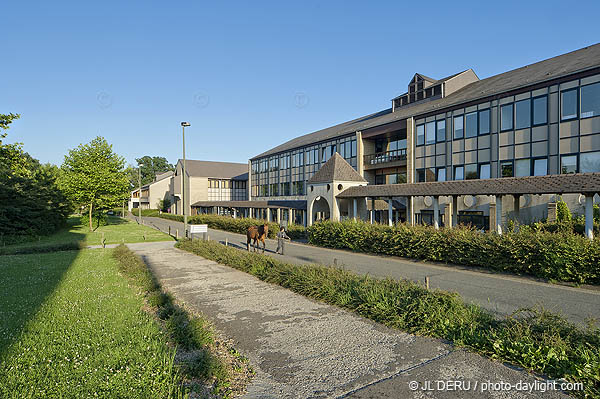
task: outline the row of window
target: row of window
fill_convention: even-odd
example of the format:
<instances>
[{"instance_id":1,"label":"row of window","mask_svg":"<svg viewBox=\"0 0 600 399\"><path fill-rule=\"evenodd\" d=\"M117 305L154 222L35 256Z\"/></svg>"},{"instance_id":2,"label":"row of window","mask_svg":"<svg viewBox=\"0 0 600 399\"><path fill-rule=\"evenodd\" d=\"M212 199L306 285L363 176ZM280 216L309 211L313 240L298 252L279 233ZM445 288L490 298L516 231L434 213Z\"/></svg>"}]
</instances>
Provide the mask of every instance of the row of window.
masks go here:
<instances>
[{"instance_id":1,"label":"row of window","mask_svg":"<svg viewBox=\"0 0 600 399\"><path fill-rule=\"evenodd\" d=\"M246 189L247 185L247 180L228 180L212 179L208 179L208 187L211 188L234 189Z\"/></svg>"},{"instance_id":2,"label":"row of window","mask_svg":"<svg viewBox=\"0 0 600 399\"><path fill-rule=\"evenodd\" d=\"M500 106L500 130L505 131L523 129L548 124L548 95L526 99ZM560 92L561 106L561 121L578 118L586 118L600 115L600 82L584 86L565 90ZM453 139L469 138L489 134L491 130L490 108L453 117ZM446 120L440 120L418 125L416 126L417 146L446 141Z\"/></svg>"},{"instance_id":3,"label":"row of window","mask_svg":"<svg viewBox=\"0 0 600 399\"><path fill-rule=\"evenodd\" d=\"M543 176L548 174L548 157L540 157L540 158L500 161L500 177L507 177ZM580 173L600 172L600 151L578 154L562 155L560 161L560 174ZM484 163L478 164L474 163L472 164L460 165L454 166L454 180L485 179L491 178L491 163ZM425 168L416 170L416 182L423 182L446 181L446 167L439 167L437 168Z\"/></svg>"},{"instance_id":4,"label":"row of window","mask_svg":"<svg viewBox=\"0 0 600 399\"><path fill-rule=\"evenodd\" d=\"M278 183L264 184L253 186L252 196L269 197L280 196L306 195L305 188L306 186L304 181L298 181L296 182L288 182Z\"/></svg>"}]
</instances>

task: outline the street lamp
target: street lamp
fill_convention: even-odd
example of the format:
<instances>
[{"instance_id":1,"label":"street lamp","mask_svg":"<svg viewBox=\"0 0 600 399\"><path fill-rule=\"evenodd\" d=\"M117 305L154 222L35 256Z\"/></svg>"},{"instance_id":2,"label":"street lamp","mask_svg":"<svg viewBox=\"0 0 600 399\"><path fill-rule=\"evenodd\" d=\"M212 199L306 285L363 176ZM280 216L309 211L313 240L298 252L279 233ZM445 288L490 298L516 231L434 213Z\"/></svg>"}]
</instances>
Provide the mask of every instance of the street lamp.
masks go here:
<instances>
[{"instance_id":1,"label":"street lamp","mask_svg":"<svg viewBox=\"0 0 600 399\"><path fill-rule=\"evenodd\" d=\"M144 164L138 163L138 182L139 186L138 201L138 210L139 224L143 224L142 218L141 207L142 192L141 175L141 168Z\"/></svg>"},{"instance_id":2,"label":"street lamp","mask_svg":"<svg viewBox=\"0 0 600 399\"><path fill-rule=\"evenodd\" d=\"M186 169L185 146L185 127L189 127L192 125L188 122L181 122L182 130L183 155L182 176L182 201L183 205L184 227L184 235L187 239L188 234L187 231L188 230L186 206L185 201L185 187Z\"/></svg>"}]
</instances>

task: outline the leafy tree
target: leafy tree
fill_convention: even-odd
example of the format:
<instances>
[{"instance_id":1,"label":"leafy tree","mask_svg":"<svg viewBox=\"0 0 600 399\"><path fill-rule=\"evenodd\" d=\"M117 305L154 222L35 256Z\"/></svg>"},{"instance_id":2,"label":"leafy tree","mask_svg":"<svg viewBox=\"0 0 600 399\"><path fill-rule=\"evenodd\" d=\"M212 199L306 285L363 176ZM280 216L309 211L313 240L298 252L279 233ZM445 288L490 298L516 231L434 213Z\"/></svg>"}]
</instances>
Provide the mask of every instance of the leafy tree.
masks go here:
<instances>
[{"instance_id":1,"label":"leafy tree","mask_svg":"<svg viewBox=\"0 0 600 399\"><path fill-rule=\"evenodd\" d=\"M89 220L89 229L93 230L92 218L95 211L98 215L105 210L121 205L122 201L128 197L129 185L127 174L124 167L125 163L124 158L113 152L112 147L103 137L97 137L87 144L81 144L76 148L69 151L62 166L62 184L66 192L76 204L87 209Z\"/></svg>"},{"instance_id":2,"label":"leafy tree","mask_svg":"<svg viewBox=\"0 0 600 399\"><path fill-rule=\"evenodd\" d=\"M171 205L171 200L168 198L163 199L159 200L158 205L159 209L163 212L167 212L169 208Z\"/></svg>"},{"instance_id":3,"label":"leafy tree","mask_svg":"<svg viewBox=\"0 0 600 399\"><path fill-rule=\"evenodd\" d=\"M138 167L137 165L141 165L141 182L143 186L154 181L157 175L169 171L174 171L175 169L173 165L169 163L165 157L151 156L144 156L140 158L136 158L136 165L128 165L127 170L128 177L130 184L130 190L139 187Z\"/></svg>"}]
</instances>

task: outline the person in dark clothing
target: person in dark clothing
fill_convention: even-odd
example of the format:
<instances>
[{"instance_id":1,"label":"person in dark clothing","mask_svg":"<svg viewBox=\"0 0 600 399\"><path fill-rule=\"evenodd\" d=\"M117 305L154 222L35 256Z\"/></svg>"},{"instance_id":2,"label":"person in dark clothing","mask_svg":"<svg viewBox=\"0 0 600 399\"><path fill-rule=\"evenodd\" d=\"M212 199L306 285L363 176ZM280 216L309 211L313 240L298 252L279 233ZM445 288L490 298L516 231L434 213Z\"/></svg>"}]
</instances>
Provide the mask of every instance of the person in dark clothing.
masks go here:
<instances>
[{"instance_id":1,"label":"person in dark clothing","mask_svg":"<svg viewBox=\"0 0 600 399\"><path fill-rule=\"evenodd\" d=\"M290 240L289 235L288 237L285 231L285 228L282 226L277 234L277 246L276 253L280 253L282 255L284 254L284 250L285 240ZM281 248L281 253L280 251Z\"/></svg>"}]
</instances>

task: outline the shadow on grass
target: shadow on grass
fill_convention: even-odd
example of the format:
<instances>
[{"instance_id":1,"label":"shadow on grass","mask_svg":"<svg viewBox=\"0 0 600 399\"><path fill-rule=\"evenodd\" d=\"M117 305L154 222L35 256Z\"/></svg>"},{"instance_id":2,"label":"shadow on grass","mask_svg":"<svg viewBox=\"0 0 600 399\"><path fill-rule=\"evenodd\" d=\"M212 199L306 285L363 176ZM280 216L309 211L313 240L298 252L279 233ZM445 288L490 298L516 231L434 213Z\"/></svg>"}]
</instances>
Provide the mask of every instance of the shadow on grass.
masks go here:
<instances>
[{"instance_id":1,"label":"shadow on grass","mask_svg":"<svg viewBox=\"0 0 600 399\"><path fill-rule=\"evenodd\" d=\"M47 298L52 294L60 283L64 275L74 262L78 255L78 250L63 250L55 252L34 253L23 255L0 255L0 319L2 323L0 327L0 359L3 358L8 348L18 340L28 322L34 318ZM68 238L78 242L83 240L85 235L69 231ZM39 244L41 251L50 244ZM35 249L35 245L29 244L29 248Z\"/></svg>"}]
</instances>

